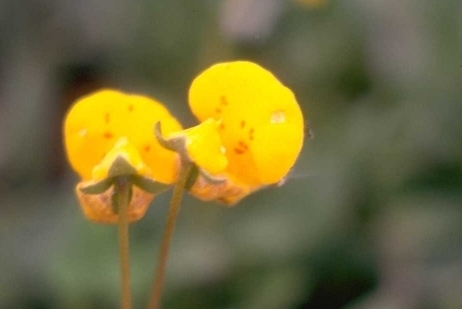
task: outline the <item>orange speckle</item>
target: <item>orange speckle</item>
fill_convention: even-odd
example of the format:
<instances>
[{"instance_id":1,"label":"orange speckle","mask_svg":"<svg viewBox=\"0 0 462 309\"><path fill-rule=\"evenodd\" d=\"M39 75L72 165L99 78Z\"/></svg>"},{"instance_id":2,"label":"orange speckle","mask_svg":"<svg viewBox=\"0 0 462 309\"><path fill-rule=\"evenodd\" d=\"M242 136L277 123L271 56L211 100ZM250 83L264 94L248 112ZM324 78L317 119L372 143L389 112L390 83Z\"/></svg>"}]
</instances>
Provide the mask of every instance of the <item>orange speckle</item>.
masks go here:
<instances>
[{"instance_id":1,"label":"orange speckle","mask_svg":"<svg viewBox=\"0 0 462 309\"><path fill-rule=\"evenodd\" d=\"M237 154L241 154L245 153L248 149L249 148L247 144L245 142L241 141L239 141L238 144L238 146L234 148L234 152Z\"/></svg>"},{"instance_id":2,"label":"orange speckle","mask_svg":"<svg viewBox=\"0 0 462 309\"><path fill-rule=\"evenodd\" d=\"M151 146L150 145L146 145L143 149L145 152L149 152L151 148Z\"/></svg>"},{"instance_id":3,"label":"orange speckle","mask_svg":"<svg viewBox=\"0 0 462 309\"><path fill-rule=\"evenodd\" d=\"M240 147L246 150L248 149L248 146L245 142L239 141L238 144Z\"/></svg>"},{"instance_id":4,"label":"orange speckle","mask_svg":"<svg viewBox=\"0 0 462 309\"><path fill-rule=\"evenodd\" d=\"M105 122L106 124L110 122L110 114L111 113L107 112L105 114Z\"/></svg>"},{"instance_id":5,"label":"orange speckle","mask_svg":"<svg viewBox=\"0 0 462 309\"><path fill-rule=\"evenodd\" d=\"M243 119L240 123L240 127L243 128L245 127L246 123Z\"/></svg>"},{"instance_id":6,"label":"orange speckle","mask_svg":"<svg viewBox=\"0 0 462 309\"><path fill-rule=\"evenodd\" d=\"M254 139L254 130L255 132L254 128L251 128L249 131L249 139L252 140Z\"/></svg>"},{"instance_id":7,"label":"orange speckle","mask_svg":"<svg viewBox=\"0 0 462 309\"><path fill-rule=\"evenodd\" d=\"M113 137L113 134L110 132L105 132L103 136L105 137L103 138L110 139Z\"/></svg>"},{"instance_id":8,"label":"orange speckle","mask_svg":"<svg viewBox=\"0 0 462 309\"><path fill-rule=\"evenodd\" d=\"M225 127L224 123L220 123L219 128L219 129L224 130L225 128Z\"/></svg>"},{"instance_id":9,"label":"orange speckle","mask_svg":"<svg viewBox=\"0 0 462 309\"><path fill-rule=\"evenodd\" d=\"M131 112L135 109L134 108L133 104L129 104L128 109L129 112Z\"/></svg>"},{"instance_id":10,"label":"orange speckle","mask_svg":"<svg viewBox=\"0 0 462 309\"><path fill-rule=\"evenodd\" d=\"M228 102L225 96L221 96L220 99L220 104L224 106L227 106L228 104Z\"/></svg>"},{"instance_id":11,"label":"orange speckle","mask_svg":"<svg viewBox=\"0 0 462 309\"><path fill-rule=\"evenodd\" d=\"M216 108L215 111L215 112L219 114L223 111L219 108Z\"/></svg>"}]
</instances>

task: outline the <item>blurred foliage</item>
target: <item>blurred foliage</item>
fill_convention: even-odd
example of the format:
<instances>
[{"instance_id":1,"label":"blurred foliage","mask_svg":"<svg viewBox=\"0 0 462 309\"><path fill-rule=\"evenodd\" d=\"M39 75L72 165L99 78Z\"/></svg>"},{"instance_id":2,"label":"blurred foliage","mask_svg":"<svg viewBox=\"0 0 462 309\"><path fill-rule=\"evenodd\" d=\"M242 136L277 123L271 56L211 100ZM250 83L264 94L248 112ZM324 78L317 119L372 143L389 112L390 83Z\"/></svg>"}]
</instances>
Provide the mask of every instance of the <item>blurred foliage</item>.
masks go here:
<instances>
[{"instance_id":1,"label":"blurred foliage","mask_svg":"<svg viewBox=\"0 0 462 309\"><path fill-rule=\"evenodd\" d=\"M462 112L462 2L457 0L327 1L324 5L315 7L286 0L160 1L4 1L0 3L0 193L0 308L115 308L120 300L116 227L91 224L83 218L72 192L76 179L65 163L61 139L61 121L67 107L77 97L100 87L115 87L158 97L187 126L196 123L186 105L189 82L204 68L218 61L247 58L268 68L293 89L317 137L307 143L285 186L259 191L231 209L186 198L175 235L167 275L164 308L262 308L438 309L462 308ZM133 289L136 309L145 306L169 198L168 193L155 199L146 217L131 227Z\"/></svg>"}]
</instances>

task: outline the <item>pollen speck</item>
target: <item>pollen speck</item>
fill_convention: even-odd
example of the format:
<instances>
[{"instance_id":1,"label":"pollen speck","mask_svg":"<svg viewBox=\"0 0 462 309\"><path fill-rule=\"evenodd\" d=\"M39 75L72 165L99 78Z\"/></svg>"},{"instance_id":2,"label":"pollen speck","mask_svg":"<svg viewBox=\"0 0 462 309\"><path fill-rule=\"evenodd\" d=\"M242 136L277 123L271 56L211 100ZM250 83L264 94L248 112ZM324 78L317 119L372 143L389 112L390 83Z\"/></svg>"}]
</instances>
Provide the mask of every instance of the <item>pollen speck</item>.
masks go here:
<instances>
[{"instance_id":1,"label":"pollen speck","mask_svg":"<svg viewBox=\"0 0 462 309\"><path fill-rule=\"evenodd\" d=\"M278 110L278 111L273 112L270 117L270 123L273 124L284 123L286 120L285 113L282 111Z\"/></svg>"}]
</instances>

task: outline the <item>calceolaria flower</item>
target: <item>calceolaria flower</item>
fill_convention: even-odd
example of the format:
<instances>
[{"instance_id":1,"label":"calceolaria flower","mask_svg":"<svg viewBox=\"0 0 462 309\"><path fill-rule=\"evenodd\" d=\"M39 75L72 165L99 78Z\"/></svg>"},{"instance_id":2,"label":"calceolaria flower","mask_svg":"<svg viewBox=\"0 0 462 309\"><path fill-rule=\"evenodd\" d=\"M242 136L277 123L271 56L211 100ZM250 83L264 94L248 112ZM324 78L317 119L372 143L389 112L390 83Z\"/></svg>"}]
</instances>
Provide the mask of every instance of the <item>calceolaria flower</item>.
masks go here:
<instances>
[{"instance_id":1,"label":"calceolaria flower","mask_svg":"<svg viewBox=\"0 0 462 309\"><path fill-rule=\"evenodd\" d=\"M202 200L216 200L232 205L249 194L263 187L280 182L292 168L303 145L304 133L304 120L300 108L292 91L281 83L273 74L255 63L244 61L217 64L205 70L194 79L189 91L189 104L193 113L201 123L197 127L168 135L164 133L161 138L181 146L176 148L180 154L195 163L199 170L195 183L190 189L191 194Z\"/></svg>"},{"instance_id":2,"label":"calceolaria flower","mask_svg":"<svg viewBox=\"0 0 462 309\"><path fill-rule=\"evenodd\" d=\"M129 222L140 219L146 211L155 194L163 190L176 180L179 166L177 154L162 147L155 137L153 129L155 123L161 121L165 132L169 132L181 130L181 126L163 105L152 99L144 96L128 94L112 90L102 90L76 101L66 116L64 127L64 137L68 160L73 168L81 178L76 190L82 209L87 218L93 221L104 223L114 223L118 222L117 208L115 204L113 183L117 177L124 177L133 184L128 209Z\"/></svg>"}]
</instances>

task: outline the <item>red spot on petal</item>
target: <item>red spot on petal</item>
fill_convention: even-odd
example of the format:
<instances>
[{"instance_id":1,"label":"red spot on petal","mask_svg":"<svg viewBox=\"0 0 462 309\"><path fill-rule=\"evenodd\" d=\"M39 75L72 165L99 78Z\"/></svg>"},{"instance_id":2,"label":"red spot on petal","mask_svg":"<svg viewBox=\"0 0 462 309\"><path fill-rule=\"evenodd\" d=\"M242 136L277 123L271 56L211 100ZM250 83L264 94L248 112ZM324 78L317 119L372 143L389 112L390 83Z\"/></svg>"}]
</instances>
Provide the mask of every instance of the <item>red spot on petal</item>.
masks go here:
<instances>
[{"instance_id":1,"label":"red spot on petal","mask_svg":"<svg viewBox=\"0 0 462 309\"><path fill-rule=\"evenodd\" d=\"M146 145L143 149L145 152L149 152L151 148L151 146L150 145Z\"/></svg>"},{"instance_id":2,"label":"red spot on petal","mask_svg":"<svg viewBox=\"0 0 462 309\"><path fill-rule=\"evenodd\" d=\"M245 142L239 141L238 144L241 148L247 150L248 148L248 146Z\"/></svg>"},{"instance_id":3,"label":"red spot on petal","mask_svg":"<svg viewBox=\"0 0 462 309\"><path fill-rule=\"evenodd\" d=\"M254 128L251 128L249 131L249 139L252 140L254 139L254 130L255 132Z\"/></svg>"},{"instance_id":4,"label":"red spot on petal","mask_svg":"<svg viewBox=\"0 0 462 309\"><path fill-rule=\"evenodd\" d=\"M245 153L248 149L249 148L247 144L245 142L241 141L239 141L238 144L238 146L234 148L234 152L237 154L241 154Z\"/></svg>"},{"instance_id":5,"label":"red spot on petal","mask_svg":"<svg viewBox=\"0 0 462 309\"><path fill-rule=\"evenodd\" d=\"M224 106L227 106L228 104L228 102L226 96L221 96L220 99L220 104Z\"/></svg>"}]
</instances>

